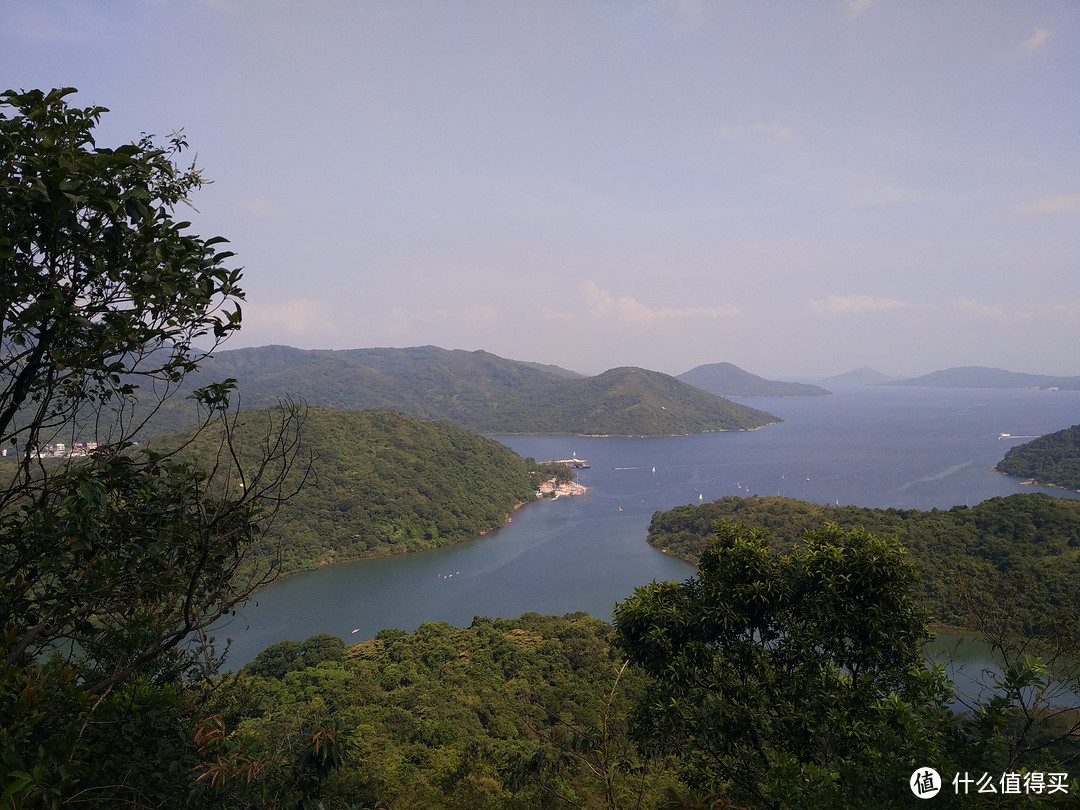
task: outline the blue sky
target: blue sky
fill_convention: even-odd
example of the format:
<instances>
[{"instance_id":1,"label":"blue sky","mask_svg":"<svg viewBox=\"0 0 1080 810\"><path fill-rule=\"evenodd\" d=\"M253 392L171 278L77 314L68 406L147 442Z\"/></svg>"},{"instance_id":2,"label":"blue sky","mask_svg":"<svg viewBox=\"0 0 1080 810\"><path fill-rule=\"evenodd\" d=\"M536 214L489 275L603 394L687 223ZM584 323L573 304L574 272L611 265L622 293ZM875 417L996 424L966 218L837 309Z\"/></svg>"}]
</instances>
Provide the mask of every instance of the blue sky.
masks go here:
<instances>
[{"instance_id":1,"label":"blue sky","mask_svg":"<svg viewBox=\"0 0 1080 810\"><path fill-rule=\"evenodd\" d=\"M1080 374L1080 4L1069 2L692 2L275 2L251 0L115 0L109 3L0 0L0 85L17 89L75 86L77 104L108 106L98 142L107 146L183 128L201 167L214 182L193 199L199 232L228 236L245 272L244 329L227 347L280 343L306 348L437 345L559 365L587 373L627 364L676 374L700 364L727 361L766 377L795 379L834 374L867 365L889 374L917 374L956 365L984 365L1037 373Z\"/></svg>"}]
</instances>

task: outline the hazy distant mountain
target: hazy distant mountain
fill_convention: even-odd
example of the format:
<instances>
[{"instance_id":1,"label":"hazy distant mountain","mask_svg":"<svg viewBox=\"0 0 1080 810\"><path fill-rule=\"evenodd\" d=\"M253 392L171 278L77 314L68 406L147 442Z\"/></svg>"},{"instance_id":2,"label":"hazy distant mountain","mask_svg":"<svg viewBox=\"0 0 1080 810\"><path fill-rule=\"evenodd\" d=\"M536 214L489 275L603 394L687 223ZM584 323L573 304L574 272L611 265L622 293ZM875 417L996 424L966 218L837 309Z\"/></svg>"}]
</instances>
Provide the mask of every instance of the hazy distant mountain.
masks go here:
<instances>
[{"instance_id":1,"label":"hazy distant mountain","mask_svg":"<svg viewBox=\"0 0 1080 810\"><path fill-rule=\"evenodd\" d=\"M1070 390L1080 390L1080 377L1060 377L1012 372L996 368L974 366L953 368L933 372L916 378L894 381L886 384L902 386L990 388L1001 389L1040 388L1056 388Z\"/></svg>"},{"instance_id":2,"label":"hazy distant mountain","mask_svg":"<svg viewBox=\"0 0 1080 810\"><path fill-rule=\"evenodd\" d=\"M677 376L679 380L714 394L727 397L802 396L820 396L831 394L826 389L810 384L768 380L748 372L731 363L722 362L698 366Z\"/></svg>"},{"instance_id":3,"label":"hazy distant mountain","mask_svg":"<svg viewBox=\"0 0 1080 810\"><path fill-rule=\"evenodd\" d=\"M389 408L423 420L448 419L481 433L549 433L659 436L722 430L752 429L780 421L777 417L712 395L667 375L642 369L620 368L589 378L562 369L509 360L483 351L445 350L437 347L356 349L343 351L301 350L280 345L220 352L204 363L192 382L195 386L227 378L236 378L243 408L271 405L284 395L303 398L308 404L342 410ZM189 416L173 407L169 428L178 429Z\"/></svg>"},{"instance_id":4,"label":"hazy distant mountain","mask_svg":"<svg viewBox=\"0 0 1080 810\"><path fill-rule=\"evenodd\" d=\"M828 385L841 386L864 385L880 385L896 379L869 367L862 367L848 372L830 377L822 381Z\"/></svg>"}]
</instances>

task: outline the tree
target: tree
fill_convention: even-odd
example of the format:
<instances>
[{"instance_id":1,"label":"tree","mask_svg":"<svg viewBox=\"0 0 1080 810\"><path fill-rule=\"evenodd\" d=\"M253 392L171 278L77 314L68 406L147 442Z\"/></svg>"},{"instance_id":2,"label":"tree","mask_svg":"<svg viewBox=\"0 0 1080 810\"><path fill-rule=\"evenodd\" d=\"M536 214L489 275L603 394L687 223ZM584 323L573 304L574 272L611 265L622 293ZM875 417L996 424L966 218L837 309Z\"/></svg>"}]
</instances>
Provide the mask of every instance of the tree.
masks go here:
<instances>
[{"instance_id":1,"label":"tree","mask_svg":"<svg viewBox=\"0 0 1080 810\"><path fill-rule=\"evenodd\" d=\"M720 522L715 540L702 556L698 575L683 583L652 583L615 607L617 642L656 682L649 704L641 708L644 729L684 754L688 781L696 788L755 806L863 806L870 795L881 805L911 799L907 778L921 761L945 763L946 734L956 728L946 704L951 692L940 670L930 673L923 667L924 616L912 596L918 573L901 545L857 529L846 532L831 524L809 534L787 555L771 551L762 531Z\"/></svg>"},{"instance_id":2,"label":"tree","mask_svg":"<svg viewBox=\"0 0 1080 810\"><path fill-rule=\"evenodd\" d=\"M241 325L239 270L230 268L219 237L203 239L173 214L205 182L199 170L175 165L186 141L174 134L162 148L149 135L115 149L97 148L93 131L105 109L70 107L68 89L0 94L0 445L15 452L0 467L0 680L3 684L0 724L2 803L61 803L77 793L81 801L151 802L121 775L96 773L95 750L124 735L109 723L118 702L133 705L138 690L171 684L212 671L217 651L208 632L274 574L273 566L251 567L250 550L281 502L307 477L304 465L296 465L302 409L289 401L266 423L260 463L245 467L232 440L236 416L229 408L231 381L209 385L192 395L200 406L201 430L219 437L214 450L198 459L136 447L131 440L202 359Z\"/></svg>"}]
</instances>

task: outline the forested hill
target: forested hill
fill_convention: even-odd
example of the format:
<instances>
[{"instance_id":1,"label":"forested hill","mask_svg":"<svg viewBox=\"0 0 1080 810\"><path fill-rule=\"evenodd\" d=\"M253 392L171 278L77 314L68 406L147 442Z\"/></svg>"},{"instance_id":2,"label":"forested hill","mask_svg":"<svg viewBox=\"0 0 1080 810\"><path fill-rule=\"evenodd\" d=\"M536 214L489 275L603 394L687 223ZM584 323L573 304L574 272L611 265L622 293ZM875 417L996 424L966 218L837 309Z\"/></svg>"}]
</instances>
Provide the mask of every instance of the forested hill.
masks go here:
<instances>
[{"instance_id":1,"label":"forested hill","mask_svg":"<svg viewBox=\"0 0 1080 810\"><path fill-rule=\"evenodd\" d=\"M698 366L677 376L677 379L714 394L725 397L818 396L830 395L829 391L816 385L801 383L768 380L748 372L731 363L723 362Z\"/></svg>"},{"instance_id":2,"label":"forested hill","mask_svg":"<svg viewBox=\"0 0 1080 810\"><path fill-rule=\"evenodd\" d=\"M915 378L885 382L881 384L896 386L991 388L1003 389L1040 388L1045 389L1056 388L1064 390L1080 390L1080 377L1064 377L1013 372L997 368L973 366L974 367L958 367L937 371Z\"/></svg>"},{"instance_id":3,"label":"forested hill","mask_svg":"<svg viewBox=\"0 0 1080 810\"><path fill-rule=\"evenodd\" d=\"M537 480L529 471L537 468L500 443L453 424L423 422L396 412L375 409L352 413L309 406L302 430L302 455L314 454L313 476L305 487L281 508L268 543L259 552L267 555L273 542L283 537L283 573L312 569L328 563L425 549L473 538L502 524L517 504L534 498ZM254 469L270 411L255 409L241 412L236 437L246 469ZM208 455L212 448L209 430L194 450Z\"/></svg>"},{"instance_id":4,"label":"forested hill","mask_svg":"<svg viewBox=\"0 0 1080 810\"><path fill-rule=\"evenodd\" d=\"M1080 425L1076 425L1011 448L996 466L997 472L1032 479L1039 484L1080 491Z\"/></svg>"},{"instance_id":5,"label":"forested hill","mask_svg":"<svg viewBox=\"0 0 1080 810\"><path fill-rule=\"evenodd\" d=\"M509 360L481 351L447 350L431 346L405 349L384 348L337 351L308 351L279 346L220 352L203 363L195 385L235 377L244 407L269 407L285 394L303 398L308 404L344 410L387 407L423 420L448 419L480 433L548 433L653 436L755 428L781 421L775 416L716 397L661 373L638 369L615 369L594 377L583 377L559 368ZM179 399L168 419L176 430L190 416Z\"/></svg>"},{"instance_id":6,"label":"forested hill","mask_svg":"<svg viewBox=\"0 0 1080 810\"><path fill-rule=\"evenodd\" d=\"M969 597L990 604L1006 589L1022 581L1023 599L1013 607L1018 612L1031 610L1033 621L1048 621L1049 606L1075 602L1076 582L1080 580L1080 500L1050 497L1040 492L990 499L975 506L926 511L822 505L778 497L744 499L731 496L698 506L683 506L653 515L647 542L694 564L712 539L716 521L722 520L765 529L777 548L791 547L807 531L831 522L848 529L861 526L873 534L897 536L913 556L921 573L924 602L934 621L963 626L969 619Z\"/></svg>"}]
</instances>

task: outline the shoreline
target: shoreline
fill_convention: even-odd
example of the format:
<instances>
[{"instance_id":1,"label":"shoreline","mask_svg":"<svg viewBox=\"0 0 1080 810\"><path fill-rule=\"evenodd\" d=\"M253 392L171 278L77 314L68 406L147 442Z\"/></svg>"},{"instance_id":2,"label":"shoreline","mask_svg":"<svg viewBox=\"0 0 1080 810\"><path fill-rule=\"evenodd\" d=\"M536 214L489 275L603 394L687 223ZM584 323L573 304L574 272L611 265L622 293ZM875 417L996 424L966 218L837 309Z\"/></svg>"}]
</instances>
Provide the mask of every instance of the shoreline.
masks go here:
<instances>
[{"instance_id":1,"label":"shoreline","mask_svg":"<svg viewBox=\"0 0 1080 810\"><path fill-rule=\"evenodd\" d=\"M475 536L441 544L429 548L352 556L330 560L323 559L314 567L280 573L271 580L253 591L252 595L294 576L310 573L335 565L423 553L475 541L511 523L513 514L519 509L546 498L537 496L533 499L516 503L500 524L485 530ZM549 500L553 500L561 496L568 497L587 492L588 488L575 482L559 485Z\"/></svg>"},{"instance_id":2,"label":"shoreline","mask_svg":"<svg viewBox=\"0 0 1080 810\"><path fill-rule=\"evenodd\" d=\"M1060 490L1065 492L1080 493L1080 489L1074 489L1064 485L1045 482L1039 480L1033 477L1020 481L1019 486L1037 486ZM987 468L989 471L1004 475L1008 477L1016 478L1020 477L999 471L995 465Z\"/></svg>"}]
</instances>

